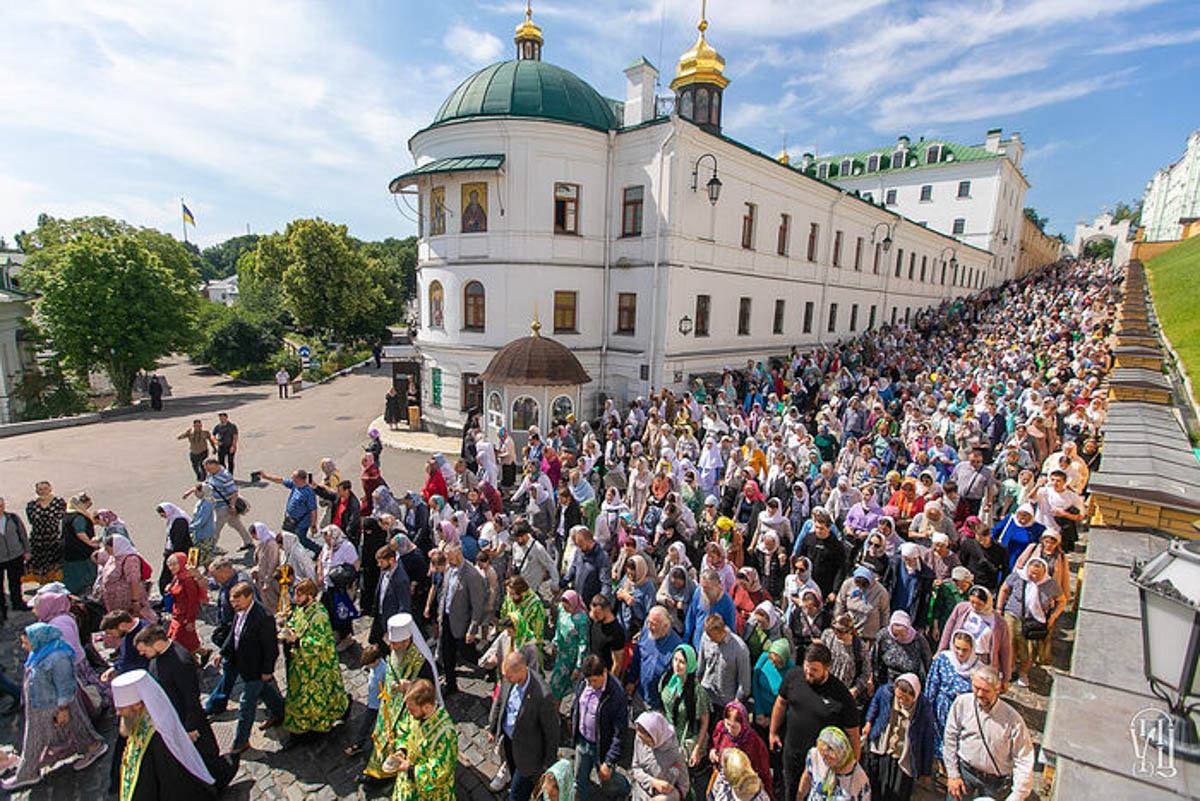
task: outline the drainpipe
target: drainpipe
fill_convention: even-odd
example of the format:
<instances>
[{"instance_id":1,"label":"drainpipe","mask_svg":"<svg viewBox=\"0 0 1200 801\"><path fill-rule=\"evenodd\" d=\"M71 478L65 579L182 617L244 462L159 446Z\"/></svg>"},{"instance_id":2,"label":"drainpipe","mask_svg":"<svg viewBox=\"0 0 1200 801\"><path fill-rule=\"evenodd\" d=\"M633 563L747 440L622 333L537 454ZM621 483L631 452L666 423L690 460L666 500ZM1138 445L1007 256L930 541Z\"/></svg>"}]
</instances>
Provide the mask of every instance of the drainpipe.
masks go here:
<instances>
[{"instance_id":1,"label":"drainpipe","mask_svg":"<svg viewBox=\"0 0 1200 801\"><path fill-rule=\"evenodd\" d=\"M606 378L607 354L609 343L609 326L611 283L611 275L612 211L614 199L612 195L612 178L616 131L610 130L607 134L607 145L603 253L604 266L603 273L603 312L601 346L599 365L599 390L607 396Z\"/></svg>"},{"instance_id":2,"label":"drainpipe","mask_svg":"<svg viewBox=\"0 0 1200 801\"><path fill-rule=\"evenodd\" d=\"M820 302L818 308L827 312L826 305L826 298L831 272L834 268L832 264L832 254L836 236L833 227L834 214L836 207L849 193L844 189L840 189L830 205L827 221L828 246L827 251L827 265L823 276ZM824 335L827 331L828 313L823 318L818 320L818 343L823 344Z\"/></svg>"},{"instance_id":3,"label":"drainpipe","mask_svg":"<svg viewBox=\"0 0 1200 801\"><path fill-rule=\"evenodd\" d=\"M655 378L655 364L659 311L661 244L661 230L664 216L662 206L667 193L664 183L665 177L665 155L667 147L676 132L676 122L672 119L671 130L660 145L659 160L659 170L656 203L656 219L653 274L651 332L649 343L649 365L650 369L646 395L648 397Z\"/></svg>"}]
</instances>

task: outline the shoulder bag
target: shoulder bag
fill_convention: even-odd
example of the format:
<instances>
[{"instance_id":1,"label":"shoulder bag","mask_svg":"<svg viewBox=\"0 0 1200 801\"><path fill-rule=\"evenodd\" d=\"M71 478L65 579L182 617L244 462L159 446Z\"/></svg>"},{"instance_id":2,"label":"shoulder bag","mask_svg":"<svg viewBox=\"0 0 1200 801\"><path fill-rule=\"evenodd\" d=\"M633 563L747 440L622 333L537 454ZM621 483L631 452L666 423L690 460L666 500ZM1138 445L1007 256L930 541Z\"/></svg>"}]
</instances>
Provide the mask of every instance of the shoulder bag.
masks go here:
<instances>
[{"instance_id":1,"label":"shoulder bag","mask_svg":"<svg viewBox=\"0 0 1200 801\"><path fill-rule=\"evenodd\" d=\"M995 775L987 775L974 770L960 762L960 769L965 768L971 779L982 787L990 797L998 799L1007 799L1012 791L1012 779L1010 775L1004 775L999 766L988 744L982 725L979 709L978 701L974 701L974 710L981 741L995 771Z\"/></svg>"}]
</instances>

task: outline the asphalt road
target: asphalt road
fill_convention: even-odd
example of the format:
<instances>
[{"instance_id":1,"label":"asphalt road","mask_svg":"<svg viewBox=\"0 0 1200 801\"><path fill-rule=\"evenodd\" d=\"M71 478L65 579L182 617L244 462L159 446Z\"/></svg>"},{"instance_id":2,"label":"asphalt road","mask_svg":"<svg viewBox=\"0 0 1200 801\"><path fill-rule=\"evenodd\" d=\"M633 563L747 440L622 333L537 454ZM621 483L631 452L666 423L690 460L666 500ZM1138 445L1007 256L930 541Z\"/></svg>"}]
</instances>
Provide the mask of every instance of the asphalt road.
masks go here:
<instances>
[{"instance_id":1,"label":"asphalt road","mask_svg":"<svg viewBox=\"0 0 1200 801\"><path fill-rule=\"evenodd\" d=\"M277 399L275 386L244 386L184 361L169 361L160 372L167 377L173 391L161 412L146 412L99 423L0 439L0 497L5 497L9 510L22 512L37 480L51 480L57 495L64 497L86 490L98 508L111 508L126 521L135 544L146 554L158 554L166 531L154 508L163 501L173 501L189 512L195 501L179 498L194 483L186 441L176 439L198 416L210 430L217 422L217 413L226 410L241 432L234 477L246 484L253 469L284 475L301 466L317 474L319 459L330 456L358 489L362 448L370 422L381 413L388 384L387 370L366 369L305 390L288 400ZM241 491L252 507L247 521L261 520L274 529L280 524L287 490L262 481ZM385 449L382 471L391 486L406 489L423 485L425 455ZM224 548L238 545L237 534L226 528L221 537Z\"/></svg>"}]
</instances>

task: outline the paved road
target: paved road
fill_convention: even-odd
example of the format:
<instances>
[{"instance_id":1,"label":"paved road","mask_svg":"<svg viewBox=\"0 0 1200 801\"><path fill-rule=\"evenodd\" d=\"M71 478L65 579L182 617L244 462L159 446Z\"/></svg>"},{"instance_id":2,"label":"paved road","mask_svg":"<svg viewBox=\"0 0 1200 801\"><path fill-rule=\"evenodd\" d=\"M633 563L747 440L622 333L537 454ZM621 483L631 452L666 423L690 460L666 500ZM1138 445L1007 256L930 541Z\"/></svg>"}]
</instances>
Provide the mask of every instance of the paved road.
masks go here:
<instances>
[{"instance_id":1,"label":"paved road","mask_svg":"<svg viewBox=\"0 0 1200 801\"><path fill-rule=\"evenodd\" d=\"M36 480L48 479L63 498L85 489L99 508L112 508L126 521L136 544L146 553L158 553L165 531L154 509L159 502L172 500L190 511L193 502L180 503L180 495L194 483L185 441L175 440L198 416L208 429L217 423L217 412L227 411L240 430L241 440L236 463L236 478L247 482L251 470L260 469L282 475L302 466L316 473L318 459L329 455L357 485L365 431L381 409L388 382L385 373L363 370L308 389L288 400L278 400L274 386L243 386L184 361L170 361L163 370L174 392L162 412L145 412L100 423L0 439L0 493L11 510L23 510ZM383 459L383 473L392 486L407 487L423 484L423 455L388 450ZM274 529L281 521L285 490L267 483L242 489L252 508L250 519L261 519ZM237 535L226 528L221 543L226 547L237 544Z\"/></svg>"}]
</instances>

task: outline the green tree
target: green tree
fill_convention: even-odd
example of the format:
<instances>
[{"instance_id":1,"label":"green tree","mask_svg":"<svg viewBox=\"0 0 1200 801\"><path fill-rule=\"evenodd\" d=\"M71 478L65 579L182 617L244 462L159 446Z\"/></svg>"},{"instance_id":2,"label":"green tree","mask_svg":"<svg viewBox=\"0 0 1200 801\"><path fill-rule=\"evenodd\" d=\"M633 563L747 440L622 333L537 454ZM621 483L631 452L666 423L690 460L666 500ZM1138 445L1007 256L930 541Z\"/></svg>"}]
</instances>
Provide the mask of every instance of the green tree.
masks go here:
<instances>
[{"instance_id":1,"label":"green tree","mask_svg":"<svg viewBox=\"0 0 1200 801\"><path fill-rule=\"evenodd\" d=\"M92 232L73 236L68 243L50 249L55 252L41 279L37 315L54 350L63 358L64 365L79 372L96 368L104 370L111 380L119 405L130 403L134 381L140 370L153 369L159 358L191 341L198 296L159 256L142 244L137 235L121 234L105 237Z\"/></svg>"},{"instance_id":2,"label":"green tree","mask_svg":"<svg viewBox=\"0 0 1200 801\"><path fill-rule=\"evenodd\" d=\"M1113 215L1113 222L1119 222L1126 219L1131 220L1130 227L1131 232L1139 226L1142 207L1142 201L1138 199L1130 203L1120 202L1116 203Z\"/></svg>"},{"instance_id":3,"label":"green tree","mask_svg":"<svg viewBox=\"0 0 1200 801\"><path fill-rule=\"evenodd\" d=\"M1115 240L1111 238L1105 237L1100 239L1094 240L1086 244L1083 251L1084 258L1099 260L1111 258L1115 249Z\"/></svg>"},{"instance_id":4,"label":"green tree","mask_svg":"<svg viewBox=\"0 0 1200 801\"><path fill-rule=\"evenodd\" d=\"M1041 231L1045 234L1045 227L1050 218L1046 217L1040 216L1033 207L1024 207L1024 216L1032 222Z\"/></svg>"},{"instance_id":5,"label":"green tree","mask_svg":"<svg viewBox=\"0 0 1200 801\"><path fill-rule=\"evenodd\" d=\"M341 340L374 337L398 318L397 293L391 287L392 276L379 260L365 254L348 235L346 227L317 218L294 220L283 231L260 239L253 266L252 293L259 293L264 284L282 287L283 305L298 325Z\"/></svg>"},{"instance_id":6,"label":"green tree","mask_svg":"<svg viewBox=\"0 0 1200 801\"><path fill-rule=\"evenodd\" d=\"M244 253L255 251L259 236L254 234L246 234L233 237L215 245L205 248L201 253L203 264L201 271L202 277L206 280L223 278L233 275L237 270L238 261Z\"/></svg>"},{"instance_id":7,"label":"green tree","mask_svg":"<svg viewBox=\"0 0 1200 801\"><path fill-rule=\"evenodd\" d=\"M416 292L416 271L418 256L416 236L403 239L388 237L381 241L357 242L366 256L379 260L388 272L390 281L398 291L395 298L399 310Z\"/></svg>"}]
</instances>

